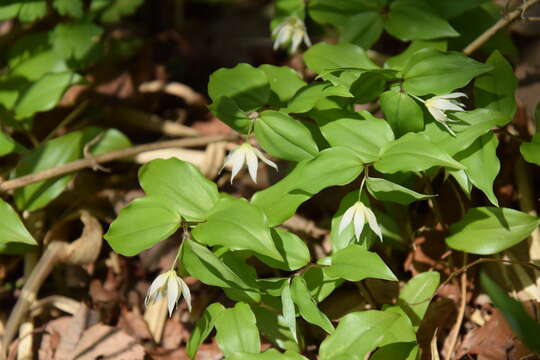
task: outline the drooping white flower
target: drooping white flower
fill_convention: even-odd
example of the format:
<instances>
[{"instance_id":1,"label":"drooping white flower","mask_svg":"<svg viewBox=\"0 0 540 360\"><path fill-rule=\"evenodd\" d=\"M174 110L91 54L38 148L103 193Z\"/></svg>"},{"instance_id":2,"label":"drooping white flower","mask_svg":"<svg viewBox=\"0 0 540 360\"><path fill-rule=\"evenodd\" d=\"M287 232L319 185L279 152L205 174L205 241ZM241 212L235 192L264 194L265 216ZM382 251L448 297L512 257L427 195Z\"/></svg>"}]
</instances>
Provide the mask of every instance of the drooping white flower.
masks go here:
<instances>
[{"instance_id":1,"label":"drooping white flower","mask_svg":"<svg viewBox=\"0 0 540 360\"><path fill-rule=\"evenodd\" d=\"M307 47L312 45L308 35L306 27L303 21L298 16L291 16L287 18L272 31L272 36L275 37L274 46L273 45L275 51L280 47L290 43L290 52L295 53L303 40Z\"/></svg>"},{"instance_id":2,"label":"drooping white flower","mask_svg":"<svg viewBox=\"0 0 540 360\"><path fill-rule=\"evenodd\" d=\"M171 317L175 306L181 297L183 296L188 306L189 311L191 311L191 295L188 287L185 283L177 274L175 270L170 270L159 275L152 283L147 293L145 300L145 305L147 306L157 301L166 295L169 315Z\"/></svg>"},{"instance_id":3,"label":"drooping white flower","mask_svg":"<svg viewBox=\"0 0 540 360\"><path fill-rule=\"evenodd\" d=\"M363 229L364 225L367 221L372 231L382 240L382 235L381 230L378 224L375 216L371 209L367 208L362 202L358 201L353 205L347 209L343 215L339 225L339 234L352 223L354 227L354 233L357 240L359 239Z\"/></svg>"},{"instance_id":4,"label":"drooping white flower","mask_svg":"<svg viewBox=\"0 0 540 360\"><path fill-rule=\"evenodd\" d=\"M257 181L258 159L262 160L263 162L277 170L277 165L269 159L265 157L263 153L248 143L244 143L233 150L227 157L220 171L220 172L226 167L231 167L232 171L231 182L246 162L250 178L256 183Z\"/></svg>"},{"instance_id":5,"label":"drooping white flower","mask_svg":"<svg viewBox=\"0 0 540 360\"><path fill-rule=\"evenodd\" d=\"M451 134L455 136L454 131L448 126L447 122L456 122L455 120L449 119L445 112L448 111L464 111L465 106L456 99L462 97L467 97L467 95L461 92L452 93L433 97L424 101L423 101L427 109L437 122L441 123Z\"/></svg>"}]
</instances>

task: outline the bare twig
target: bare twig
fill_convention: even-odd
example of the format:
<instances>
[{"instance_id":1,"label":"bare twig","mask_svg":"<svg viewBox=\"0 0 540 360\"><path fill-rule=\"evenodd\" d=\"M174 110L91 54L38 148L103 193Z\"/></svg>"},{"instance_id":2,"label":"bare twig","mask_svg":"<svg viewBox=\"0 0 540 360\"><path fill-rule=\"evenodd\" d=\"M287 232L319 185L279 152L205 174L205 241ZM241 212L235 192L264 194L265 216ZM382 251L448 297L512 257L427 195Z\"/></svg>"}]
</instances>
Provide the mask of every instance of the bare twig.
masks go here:
<instances>
[{"instance_id":1,"label":"bare twig","mask_svg":"<svg viewBox=\"0 0 540 360\"><path fill-rule=\"evenodd\" d=\"M91 168L95 164L99 164L130 157L145 151L174 147L193 147L202 146L210 143L222 141L228 141L236 139L236 135L228 134L226 135L217 135L195 138L179 139L156 142L142 145L134 146L129 148L113 151L96 156L92 159L87 158L74 161L49 169L10 180L0 183L0 191L6 191L26 186L33 183L63 175L87 168Z\"/></svg>"},{"instance_id":2,"label":"bare twig","mask_svg":"<svg viewBox=\"0 0 540 360\"><path fill-rule=\"evenodd\" d=\"M137 109L126 107L113 107L108 110L109 116L112 120L122 123L131 127L138 128L172 137L195 137L200 136L199 132L194 128L169 120L163 119L157 115L144 112Z\"/></svg>"},{"instance_id":3,"label":"bare twig","mask_svg":"<svg viewBox=\"0 0 540 360\"><path fill-rule=\"evenodd\" d=\"M457 341L460 329L463 322L464 315L466 306L467 292L467 271L465 270L461 275L461 292L460 305L457 318L455 323L449 335L449 345L447 351L445 355L445 359L449 360L454 358L454 351ZM464 253L463 263L465 267L467 263L467 253Z\"/></svg>"},{"instance_id":4,"label":"bare twig","mask_svg":"<svg viewBox=\"0 0 540 360\"><path fill-rule=\"evenodd\" d=\"M19 325L30 309L36 300L38 291L45 280L58 262L65 262L71 264L82 265L93 263L96 259L101 248L102 238L103 233L102 228L98 220L86 212L82 212L81 216L81 220L84 224L84 228L80 238L71 243L60 241L53 241L46 249L22 289L21 294L7 321L4 335L1 342L3 351L7 351L11 341L16 334Z\"/></svg>"},{"instance_id":5,"label":"bare twig","mask_svg":"<svg viewBox=\"0 0 540 360\"><path fill-rule=\"evenodd\" d=\"M510 12L504 16L492 26L489 28L477 38L468 45L462 52L466 55L470 55L477 50L482 46L490 39L500 30L508 25L517 19L522 17L524 13L528 8L537 3L540 2L540 0L529 0L524 2L520 7Z\"/></svg>"},{"instance_id":6,"label":"bare twig","mask_svg":"<svg viewBox=\"0 0 540 360\"><path fill-rule=\"evenodd\" d=\"M145 82L139 86L139 91L143 93L149 93L161 91L178 97L182 99L189 105L194 105L205 106L207 102L204 96L200 94L194 90L190 87L184 84L176 82L171 82L167 83L158 79L153 81Z\"/></svg>"}]
</instances>

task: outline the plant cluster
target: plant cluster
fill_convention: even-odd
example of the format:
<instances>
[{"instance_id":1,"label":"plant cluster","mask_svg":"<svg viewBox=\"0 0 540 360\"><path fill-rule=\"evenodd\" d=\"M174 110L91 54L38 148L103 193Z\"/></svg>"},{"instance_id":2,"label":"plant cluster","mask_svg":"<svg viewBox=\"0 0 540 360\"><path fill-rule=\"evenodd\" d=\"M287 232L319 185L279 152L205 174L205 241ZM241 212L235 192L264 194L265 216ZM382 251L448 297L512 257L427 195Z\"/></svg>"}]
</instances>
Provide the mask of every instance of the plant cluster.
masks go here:
<instances>
[{"instance_id":1,"label":"plant cluster","mask_svg":"<svg viewBox=\"0 0 540 360\"><path fill-rule=\"evenodd\" d=\"M446 245L465 266L468 256L489 256L501 253L528 238L540 225L539 217L500 204L493 185L501 169L498 132L506 128L516 113L515 91L518 83L506 55L514 51L509 39L499 34L482 48L490 53L484 62L459 52L469 33L461 34L462 18L479 14L492 20L494 5L482 0L445 1L401 0L277 0L271 26L276 48L283 47L294 53L306 45L303 55L307 77L287 66L241 64L215 71L209 78L210 110L242 138L223 163L222 174L229 171L232 184L244 166L253 182L257 183L259 160L281 179L246 199L221 192L216 183L206 178L196 166L178 159L154 160L139 168L138 179L145 196L131 202L121 210L104 237L115 252L132 257L181 231L178 255L170 271L159 275L148 290L147 303L166 297L170 314L182 295L191 309L191 292L182 278L189 275L207 285L220 288L235 305L228 307L216 302L206 308L186 346L193 359L199 347L215 328L217 343L227 359L306 359L302 354L308 344L308 323L325 332L317 351L320 360L369 359L417 359L422 355L416 334L442 279L437 271L423 272L405 281L394 303L349 311L333 322L318 306L344 283L360 284L366 278L398 283L398 270L387 262L380 249L405 249L422 229L443 228ZM98 40L104 31L95 22L115 21L129 10L95 0L83 11L82 2L54 0L52 4L57 13L73 17L73 21L21 39L8 55L8 72L2 76L0 95L4 126L29 130L35 113L54 108L67 88L81 80L79 73L99 59L106 46ZM84 151L96 155L131 145L128 138L116 130L87 127L41 143L27 151L5 134L0 134L0 155L21 152L21 159L12 172L16 178L80 158ZM349 189L329 221L331 248L325 256L314 256L304 238L282 225L306 202L330 186ZM66 188L72 174L18 188L12 195L17 210L31 212L43 208ZM2 199L0 209L2 216L0 251L7 252L36 244L12 207ZM46 1L0 5L1 17L18 16L21 21L32 21L46 13ZM462 211L449 227L443 216L436 189L449 188ZM483 272L480 281L497 305L506 310L512 300ZM383 59L371 49L385 32L404 50ZM521 145L523 159L540 166L539 135ZM338 43L313 42L318 36L307 34L312 26L316 32L335 31ZM417 217L421 202L427 204L431 216ZM261 353L261 335L276 347ZM538 343L523 336L522 340L534 351L540 351ZM50 153L62 151L62 160L50 164ZM528 329L538 330L538 324L527 321ZM471 38L482 33L474 27ZM506 315L516 316L515 306Z\"/></svg>"}]
</instances>

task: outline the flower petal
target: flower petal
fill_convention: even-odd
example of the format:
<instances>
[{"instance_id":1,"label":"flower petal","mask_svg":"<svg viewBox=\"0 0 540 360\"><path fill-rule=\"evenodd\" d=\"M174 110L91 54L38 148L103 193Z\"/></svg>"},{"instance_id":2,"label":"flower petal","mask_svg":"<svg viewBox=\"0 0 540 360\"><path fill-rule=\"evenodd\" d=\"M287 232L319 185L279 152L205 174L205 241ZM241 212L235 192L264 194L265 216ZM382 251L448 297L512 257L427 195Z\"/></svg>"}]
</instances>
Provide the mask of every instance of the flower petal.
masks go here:
<instances>
[{"instance_id":1,"label":"flower petal","mask_svg":"<svg viewBox=\"0 0 540 360\"><path fill-rule=\"evenodd\" d=\"M312 45L312 43L306 31L304 34L304 35L303 39L305 44L306 44L307 47L311 47Z\"/></svg>"},{"instance_id":2,"label":"flower petal","mask_svg":"<svg viewBox=\"0 0 540 360\"><path fill-rule=\"evenodd\" d=\"M465 93L461 92L456 92L454 93L446 94L438 96L434 97L436 98L447 99L453 99L461 97L468 97Z\"/></svg>"},{"instance_id":3,"label":"flower petal","mask_svg":"<svg viewBox=\"0 0 540 360\"><path fill-rule=\"evenodd\" d=\"M246 161L249 173L250 176L254 183L257 183L257 177L258 163L257 156L253 148L250 145L250 148L246 148L245 153Z\"/></svg>"},{"instance_id":4,"label":"flower petal","mask_svg":"<svg viewBox=\"0 0 540 360\"><path fill-rule=\"evenodd\" d=\"M364 214L367 219L368 222L371 229L380 239L382 242L382 233L373 211L367 207L364 206L363 211L364 209Z\"/></svg>"},{"instance_id":5,"label":"flower petal","mask_svg":"<svg viewBox=\"0 0 540 360\"><path fill-rule=\"evenodd\" d=\"M240 146L234 150L233 151L230 162L232 166L232 167L231 184L243 165L245 160L245 148L242 146Z\"/></svg>"},{"instance_id":6,"label":"flower petal","mask_svg":"<svg viewBox=\"0 0 540 360\"><path fill-rule=\"evenodd\" d=\"M157 296L159 295L160 291L160 290L166 283L168 277L168 273L163 273L156 277L156 278L152 283L149 288L149 289L145 298L145 306L147 306L157 300Z\"/></svg>"},{"instance_id":7,"label":"flower petal","mask_svg":"<svg viewBox=\"0 0 540 360\"><path fill-rule=\"evenodd\" d=\"M302 30L298 30L298 28L293 34L292 38L291 47L291 53L295 53L297 50L302 41L304 33Z\"/></svg>"},{"instance_id":8,"label":"flower petal","mask_svg":"<svg viewBox=\"0 0 540 360\"><path fill-rule=\"evenodd\" d=\"M265 156L262 152L255 148L254 147L254 151L258 158L264 162L266 164L272 167L276 170L278 170L278 166L273 162L266 157Z\"/></svg>"},{"instance_id":9,"label":"flower petal","mask_svg":"<svg viewBox=\"0 0 540 360\"><path fill-rule=\"evenodd\" d=\"M359 239L361 234L365 223L365 220L364 213L361 208L361 207L365 206L361 203L357 203L357 208L355 212L354 219L353 218L355 236L358 241Z\"/></svg>"},{"instance_id":10,"label":"flower petal","mask_svg":"<svg viewBox=\"0 0 540 360\"><path fill-rule=\"evenodd\" d=\"M449 132L452 136L456 136L455 132L452 130L446 122L442 122L442 124Z\"/></svg>"},{"instance_id":11,"label":"flower petal","mask_svg":"<svg viewBox=\"0 0 540 360\"><path fill-rule=\"evenodd\" d=\"M275 41L274 46L276 49L276 42L278 47L285 43L290 39L292 30L290 25L289 24L285 24L279 32Z\"/></svg>"},{"instance_id":12,"label":"flower petal","mask_svg":"<svg viewBox=\"0 0 540 360\"><path fill-rule=\"evenodd\" d=\"M451 110L454 111L464 111L463 106L464 108L464 105L460 103L456 102L453 102L449 100L441 99L431 100L430 106L431 106L440 110L445 111Z\"/></svg>"},{"instance_id":13,"label":"flower petal","mask_svg":"<svg viewBox=\"0 0 540 360\"><path fill-rule=\"evenodd\" d=\"M168 278L167 283L167 303L168 307L169 317L171 317L175 306L178 300L179 294L179 288L177 280L177 275L172 273L171 273Z\"/></svg>"},{"instance_id":14,"label":"flower petal","mask_svg":"<svg viewBox=\"0 0 540 360\"><path fill-rule=\"evenodd\" d=\"M188 306L188 309L191 313L192 308L191 303L191 297L190 290L186 283L180 278L178 276L178 279L181 291Z\"/></svg>"},{"instance_id":15,"label":"flower petal","mask_svg":"<svg viewBox=\"0 0 540 360\"><path fill-rule=\"evenodd\" d=\"M429 112L434 118L437 121L441 123L447 122L448 118L444 112L436 108L427 106L427 108Z\"/></svg>"},{"instance_id":16,"label":"flower petal","mask_svg":"<svg viewBox=\"0 0 540 360\"><path fill-rule=\"evenodd\" d=\"M346 227L350 224L353 218L355 211L355 205L353 205L346 210L342 217L339 225L339 229L338 233L341 234Z\"/></svg>"}]
</instances>

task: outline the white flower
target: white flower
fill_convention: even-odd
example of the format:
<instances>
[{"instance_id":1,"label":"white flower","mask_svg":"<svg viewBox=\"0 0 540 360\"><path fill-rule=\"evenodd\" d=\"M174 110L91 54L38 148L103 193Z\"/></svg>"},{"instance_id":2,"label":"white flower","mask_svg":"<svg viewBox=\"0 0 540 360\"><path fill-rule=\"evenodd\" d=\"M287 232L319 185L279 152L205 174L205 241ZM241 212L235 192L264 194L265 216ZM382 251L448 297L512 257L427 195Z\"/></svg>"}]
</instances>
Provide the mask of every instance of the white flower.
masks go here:
<instances>
[{"instance_id":1,"label":"white flower","mask_svg":"<svg viewBox=\"0 0 540 360\"><path fill-rule=\"evenodd\" d=\"M277 165L273 162L265 157L262 152L252 146L248 143L244 143L233 150L227 157L220 172L226 167L232 167L232 172L231 183L245 163L247 163L249 174L252 180L256 183L257 181L258 158L268 165L276 169L277 171Z\"/></svg>"},{"instance_id":2,"label":"white flower","mask_svg":"<svg viewBox=\"0 0 540 360\"><path fill-rule=\"evenodd\" d=\"M303 40L307 47L311 46L311 42L308 36L306 28L304 23L298 16L292 16L287 18L272 31L272 36L275 37L274 46L274 50L276 50L280 47L290 42L290 49L291 53L297 52L296 51Z\"/></svg>"},{"instance_id":3,"label":"white flower","mask_svg":"<svg viewBox=\"0 0 540 360\"><path fill-rule=\"evenodd\" d=\"M358 201L345 211L339 225L339 233L341 233L352 221L354 226L354 232L357 239L359 239L366 221L367 219L369 226L374 233L382 240L382 235L381 230L378 224L375 216L371 209L367 208L362 202Z\"/></svg>"},{"instance_id":4,"label":"white flower","mask_svg":"<svg viewBox=\"0 0 540 360\"><path fill-rule=\"evenodd\" d=\"M437 122L441 123L451 134L455 136L455 134L448 125L447 122L455 122L455 120L449 119L445 112L446 111L464 111L464 105L455 99L462 97L467 97L467 95L460 92L455 92L457 93L452 93L433 97L427 100L423 101L427 109Z\"/></svg>"},{"instance_id":5,"label":"white flower","mask_svg":"<svg viewBox=\"0 0 540 360\"><path fill-rule=\"evenodd\" d=\"M181 278L177 274L175 270L170 270L159 275L152 283L147 293L145 300L145 305L147 306L157 301L167 295L167 301L169 316L171 316L175 306L181 297L183 295L188 306L189 311L191 311L191 297L189 288Z\"/></svg>"}]
</instances>

